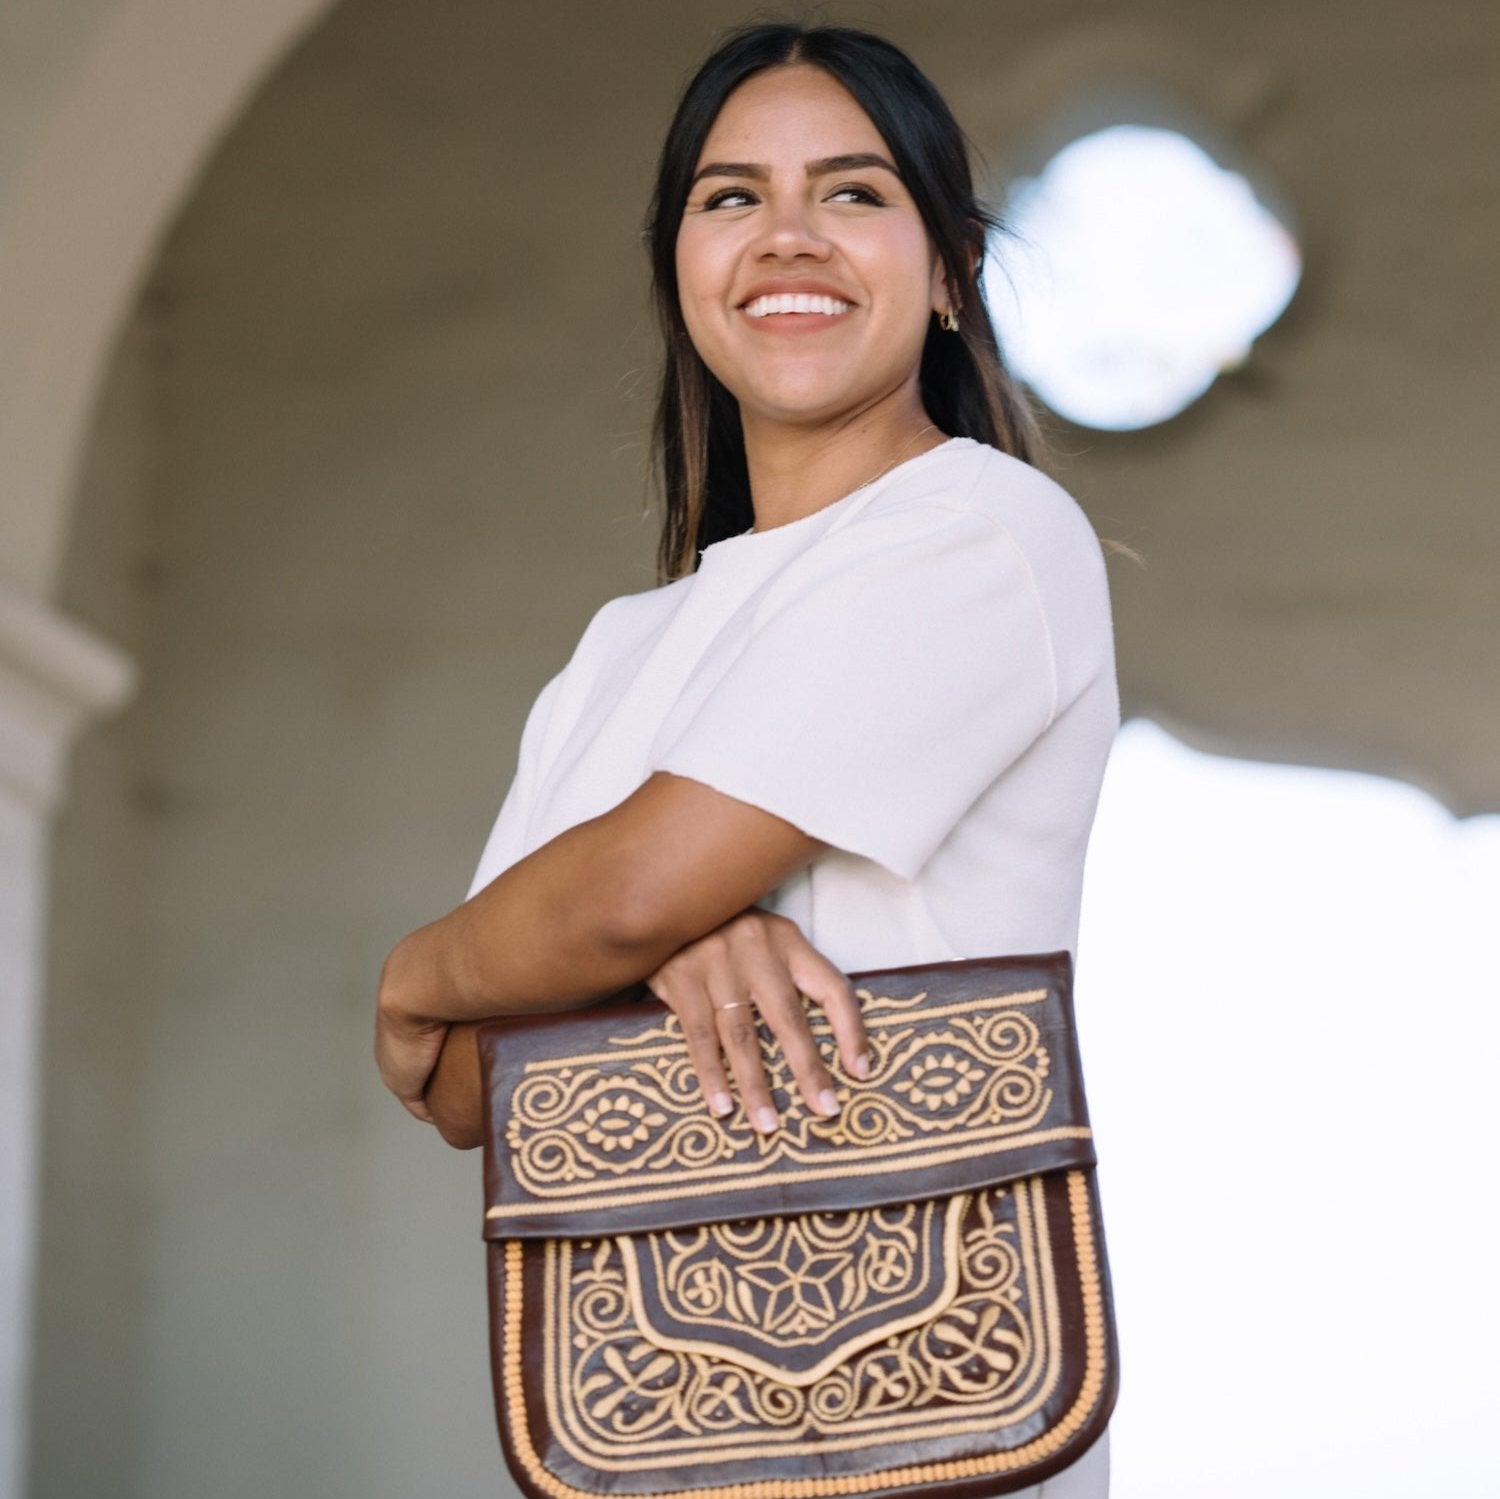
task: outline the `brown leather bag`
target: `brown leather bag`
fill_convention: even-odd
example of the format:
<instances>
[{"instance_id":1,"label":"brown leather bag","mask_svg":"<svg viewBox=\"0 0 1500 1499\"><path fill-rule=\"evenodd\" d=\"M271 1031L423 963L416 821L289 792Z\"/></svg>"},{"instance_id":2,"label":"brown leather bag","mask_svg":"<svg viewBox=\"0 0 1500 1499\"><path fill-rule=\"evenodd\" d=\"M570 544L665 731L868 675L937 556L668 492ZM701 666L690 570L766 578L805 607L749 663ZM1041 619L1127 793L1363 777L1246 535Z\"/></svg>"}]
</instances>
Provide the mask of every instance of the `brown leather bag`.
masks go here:
<instances>
[{"instance_id":1,"label":"brown leather bag","mask_svg":"<svg viewBox=\"0 0 1500 1499\"><path fill-rule=\"evenodd\" d=\"M1106 1427L1118 1378L1112 1311L1070 993L1071 966L1067 954L926 965L853 975L872 1049L871 1078L859 1083L842 1072L822 1013L809 1013L843 1106L834 1120L807 1111L774 1045L765 1054L782 1125L762 1138L739 1113L719 1122L706 1111L675 1016L653 999L489 1025L480 1032L487 1128L485 1159L493 1369L502 1442L513 1476L532 1499L655 1494L681 1499L816 1499L827 1494L975 1499L1028 1486L1076 1460Z\"/></svg>"}]
</instances>

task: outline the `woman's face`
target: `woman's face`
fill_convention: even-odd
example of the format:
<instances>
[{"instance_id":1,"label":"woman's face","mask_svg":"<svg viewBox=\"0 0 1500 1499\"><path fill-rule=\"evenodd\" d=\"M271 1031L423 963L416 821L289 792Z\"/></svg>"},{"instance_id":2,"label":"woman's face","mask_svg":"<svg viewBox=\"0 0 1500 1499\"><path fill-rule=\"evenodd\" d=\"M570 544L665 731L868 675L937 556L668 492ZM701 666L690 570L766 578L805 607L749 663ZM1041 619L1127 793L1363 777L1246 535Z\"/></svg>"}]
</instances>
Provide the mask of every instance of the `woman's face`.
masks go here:
<instances>
[{"instance_id":1,"label":"woman's face","mask_svg":"<svg viewBox=\"0 0 1500 1499\"><path fill-rule=\"evenodd\" d=\"M920 358L931 314L948 306L940 264L918 211L895 169L885 142L849 92L821 68L792 64L756 74L729 96L708 134L676 240L676 264L683 317L699 356L739 401L743 417L805 426L838 422L902 391L916 392Z\"/></svg>"}]
</instances>

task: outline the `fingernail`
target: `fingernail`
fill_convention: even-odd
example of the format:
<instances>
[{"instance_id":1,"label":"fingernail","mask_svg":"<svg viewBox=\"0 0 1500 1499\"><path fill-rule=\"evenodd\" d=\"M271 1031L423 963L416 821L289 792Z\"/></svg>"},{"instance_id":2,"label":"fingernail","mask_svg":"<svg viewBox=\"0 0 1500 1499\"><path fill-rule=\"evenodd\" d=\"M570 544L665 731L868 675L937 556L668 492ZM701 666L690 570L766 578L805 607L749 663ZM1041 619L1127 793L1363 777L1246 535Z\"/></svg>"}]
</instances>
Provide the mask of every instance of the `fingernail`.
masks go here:
<instances>
[{"instance_id":1,"label":"fingernail","mask_svg":"<svg viewBox=\"0 0 1500 1499\"><path fill-rule=\"evenodd\" d=\"M773 1133L778 1127L778 1117L773 1107L764 1105L757 1108L754 1113L754 1122L756 1129L765 1134Z\"/></svg>"},{"instance_id":2,"label":"fingernail","mask_svg":"<svg viewBox=\"0 0 1500 1499\"><path fill-rule=\"evenodd\" d=\"M856 1057L853 1069L855 1076L861 1080L867 1080L871 1070L871 1059L867 1053L861 1053Z\"/></svg>"},{"instance_id":3,"label":"fingernail","mask_svg":"<svg viewBox=\"0 0 1500 1499\"><path fill-rule=\"evenodd\" d=\"M828 1117L833 1117L839 1113L839 1103L836 1095L832 1089L825 1089L818 1096L818 1105L821 1113Z\"/></svg>"},{"instance_id":4,"label":"fingernail","mask_svg":"<svg viewBox=\"0 0 1500 1499\"><path fill-rule=\"evenodd\" d=\"M732 1101L726 1092L716 1092L710 1097L709 1104L712 1113L716 1116L721 1118L729 1114L733 1109Z\"/></svg>"}]
</instances>

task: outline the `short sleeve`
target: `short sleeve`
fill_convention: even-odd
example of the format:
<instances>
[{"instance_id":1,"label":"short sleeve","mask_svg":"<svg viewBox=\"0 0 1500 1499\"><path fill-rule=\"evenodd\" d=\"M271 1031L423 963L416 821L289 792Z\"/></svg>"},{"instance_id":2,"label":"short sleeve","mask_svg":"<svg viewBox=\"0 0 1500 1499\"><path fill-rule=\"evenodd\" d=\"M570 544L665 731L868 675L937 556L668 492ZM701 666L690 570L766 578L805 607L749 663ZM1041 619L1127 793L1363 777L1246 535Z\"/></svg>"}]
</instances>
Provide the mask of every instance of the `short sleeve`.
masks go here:
<instances>
[{"instance_id":1,"label":"short sleeve","mask_svg":"<svg viewBox=\"0 0 1500 1499\"><path fill-rule=\"evenodd\" d=\"M530 710L522 735L516 773L486 843L466 896L470 899L525 853L525 837L540 771L541 746L562 679L561 672L545 686Z\"/></svg>"},{"instance_id":2,"label":"short sleeve","mask_svg":"<svg viewBox=\"0 0 1500 1499\"><path fill-rule=\"evenodd\" d=\"M655 768L696 780L784 819L827 844L876 861L903 879L912 879L987 787L1045 731L1056 710L1056 675L1046 621L1027 559L1004 527L988 515L936 505L913 505L857 522L827 536L786 569L764 600L744 645L676 739L660 754Z\"/></svg>"}]
</instances>

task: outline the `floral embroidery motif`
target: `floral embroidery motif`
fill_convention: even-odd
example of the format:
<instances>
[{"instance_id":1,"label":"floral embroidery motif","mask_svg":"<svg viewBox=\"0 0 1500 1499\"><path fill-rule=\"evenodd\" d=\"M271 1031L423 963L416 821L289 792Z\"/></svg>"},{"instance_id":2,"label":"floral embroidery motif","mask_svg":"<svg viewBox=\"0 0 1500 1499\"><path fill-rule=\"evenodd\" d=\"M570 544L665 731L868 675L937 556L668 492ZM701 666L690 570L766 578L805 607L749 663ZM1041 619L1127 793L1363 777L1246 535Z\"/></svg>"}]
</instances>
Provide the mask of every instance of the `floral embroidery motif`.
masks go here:
<instances>
[{"instance_id":1,"label":"floral embroidery motif","mask_svg":"<svg viewBox=\"0 0 1500 1499\"><path fill-rule=\"evenodd\" d=\"M743 1296L742 1302L751 1317L761 1316L761 1324L770 1334L799 1334L823 1330L836 1320L837 1312L829 1284L851 1269L852 1257L848 1252L818 1252L816 1246L809 1243L800 1223L794 1222L787 1227L784 1243L776 1256L739 1266L743 1283L765 1294Z\"/></svg>"},{"instance_id":2,"label":"floral embroidery motif","mask_svg":"<svg viewBox=\"0 0 1500 1499\"><path fill-rule=\"evenodd\" d=\"M585 1107L580 1118L571 1121L565 1126L569 1132L582 1136L585 1142L608 1153L643 1143L649 1139L652 1131L667 1123L666 1115L656 1111L649 1111L644 1100L621 1092L613 1097L604 1097Z\"/></svg>"},{"instance_id":3,"label":"floral embroidery motif","mask_svg":"<svg viewBox=\"0 0 1500 1499\"><path fill-rule=\"evenodd\" d=\"M911 1103L934 1114L945 1106L952 1107L971 1094L985 1076L985 1071L966 1056L951 1050L940 1053L925 1053L914 1062L906 1075L892 1083L893 1091L907 1096Z\"/></svg>"}]
</instances>

